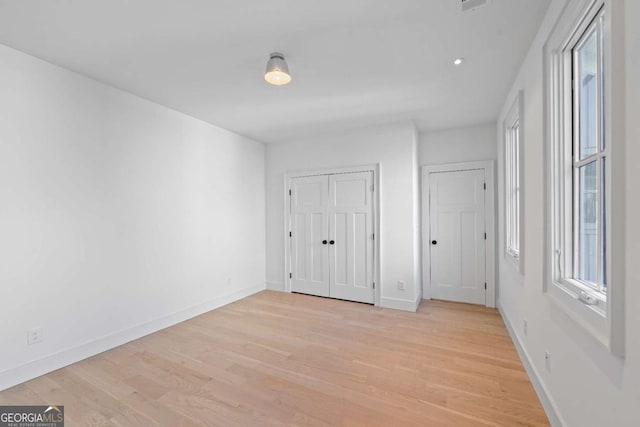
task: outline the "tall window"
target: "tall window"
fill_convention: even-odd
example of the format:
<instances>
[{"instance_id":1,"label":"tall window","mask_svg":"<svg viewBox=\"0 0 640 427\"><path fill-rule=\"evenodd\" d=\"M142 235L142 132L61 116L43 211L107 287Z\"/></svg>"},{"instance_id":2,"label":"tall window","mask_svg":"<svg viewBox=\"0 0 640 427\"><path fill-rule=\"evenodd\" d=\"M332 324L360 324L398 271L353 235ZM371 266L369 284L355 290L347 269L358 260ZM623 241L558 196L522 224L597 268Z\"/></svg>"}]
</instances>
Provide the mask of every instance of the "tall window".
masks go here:
<instances>
[{"instance_id":1,"label":"tall window","mask_svg":"<svg viewBox=\"0 0 640 427\"><path fill-rule=\"evenodd\" d=\"M586 29L572 49L573 55L572 74L574 99L572 116L573 122L573 143L572 151L574 191L573 200L574 224L574 254L573 278L590 288L604 295L606 291L606 163L607 154L604 133L604 91L603 76L604 54L603 50L604 18L602 9Z\"/></svg>"},{"instance_id":2,"label":"tall window","mask_svg":"<svg viewBox=\"0 0 640 427\"><path fill-rule=\"evenodd\" d=\"M617 24L624 21L624 10L618 1L611 0L568 0L545 45L545 81L547 114L545 123L547 146L547 235L545 253L545 290L552 301L590 335L618 356L624 355L625 340L624 327L625 318L624 229L612 220L612 216L624 209L623 200L615 190L619 185L624 186L624 173L619 170L625 161L617 147L624 142L624 93L624 84L612 71L623 66L623 57L616 48L623 39L624 30Z\"/></svg>"},{"instance_id":3,"label":"tall window","mask_svg":"<svg viewBox=\"0 0 640 427\"><path fill-rule=\"evenodd\" d=\"M551 116L552 134L552 218L553 282L560 288L603 318L607 317L607 267L608 193L610 174L608 170L609 144L606 140L605 99L605 7L600 3L599 7L593 6L582 22L570 31L552 59L553 74L551 78L552 92Z\"/></svg>"},{"instance_id":4,"label":"tall window","mask_svg":"<svg viewBox=\"0 0 640 427\"><path fill-rule=\"evenodd\" d=\"M522 101L522 92L520 92L514 105L505 118L504 127L504 138L505 182L505 222L506 226L505 233L505 248L506 254L511 260L515 262L516 267L520 268L521 242L521 178L520 169L521 161L520 157L521 153L522 131L520 110Z\"/></svg>"}]
</instances>

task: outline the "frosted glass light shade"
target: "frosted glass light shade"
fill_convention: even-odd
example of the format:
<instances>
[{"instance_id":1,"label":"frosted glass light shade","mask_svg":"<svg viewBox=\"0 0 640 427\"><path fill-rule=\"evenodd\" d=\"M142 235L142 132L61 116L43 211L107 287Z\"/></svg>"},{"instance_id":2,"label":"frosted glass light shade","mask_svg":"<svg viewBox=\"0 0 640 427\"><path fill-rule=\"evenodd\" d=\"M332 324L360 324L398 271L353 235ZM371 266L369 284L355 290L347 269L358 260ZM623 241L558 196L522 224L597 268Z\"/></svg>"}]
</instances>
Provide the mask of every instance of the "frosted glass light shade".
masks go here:
<instances>
[{"instance_id":1,"label":"frosted glass light shade","mask_svg":"<svg viewBox=\"0 0 640 427\"><path fill-rule=\"evenodd\" d=\"M283 54L277 52L270 54L270 58L267 64L266 70L264 78L270 84L278 86L286 85L291 82L291 76L289 72L288 66L284 58Z\"/></svg>"}]
</instances>

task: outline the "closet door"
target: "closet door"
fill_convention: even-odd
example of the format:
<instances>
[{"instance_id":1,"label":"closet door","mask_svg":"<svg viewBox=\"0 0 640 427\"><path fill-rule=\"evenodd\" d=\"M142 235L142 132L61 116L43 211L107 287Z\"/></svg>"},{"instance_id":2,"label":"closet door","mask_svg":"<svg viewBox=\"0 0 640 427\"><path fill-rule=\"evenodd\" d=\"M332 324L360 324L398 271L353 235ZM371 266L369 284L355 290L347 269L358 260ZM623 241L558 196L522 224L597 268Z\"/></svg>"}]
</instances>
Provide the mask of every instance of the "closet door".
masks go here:
<instances>
[{"instance_id":1,"label":"closet door","mask_svg":"<svg viewBox=\"0 0 640 427\"><path fill-rule=\"evenodd\" d=\"M327 241L328 237L328 175L297 178L292 179L291 210L291 245L292 291L327 297L329 296L329 246Z\"/></svg>"},{"instance_id":2,"label":"closet door","mask_svg":"<svg viewBox=\"0 0 640 427\"><path fill-rule=\"evenodd\" d=\"M330 175L328 180L329 184L329 201L328 205L329 223L330 297L368 303L374 303L373 275L374 270L373 261L374 242L373 237L374 224L373 217L373 172L361 172Z\"/></svg>"}]
</instances>

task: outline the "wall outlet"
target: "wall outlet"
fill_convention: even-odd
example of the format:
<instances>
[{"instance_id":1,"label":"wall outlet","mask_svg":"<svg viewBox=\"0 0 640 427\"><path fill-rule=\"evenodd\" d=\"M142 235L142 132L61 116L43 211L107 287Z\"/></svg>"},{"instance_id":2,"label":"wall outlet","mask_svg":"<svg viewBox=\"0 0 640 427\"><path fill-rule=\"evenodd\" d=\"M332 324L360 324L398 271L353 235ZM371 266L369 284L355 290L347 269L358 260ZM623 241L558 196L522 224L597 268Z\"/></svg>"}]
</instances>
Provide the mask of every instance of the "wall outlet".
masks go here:
<instances>
[{"instance_id":1,"label":"wall outlet","mask_svg":"<svg viewBox=\"0 0 640 427\"><path fill-rule=\"evenodd\" d=\"M525 336L528 336L528 324L527 320L523 320L523 332Z\"/></svg>"},{"instance_id":2,"label":"wall outlet","mask_svg":"<svg viewBox=\"0 0 640 427\"><path fill-rule=\"evenodd\" d=\"M545 365L547 372L551 372L551 354L549 351L545 351Z\"/></svg>"},{"instance_id":3,"label":"wall outlet","mask_svg":"<svg viewBox=\"0 0 640 427\"><path fill-rule=\"evenodd\" d=\"M43 339L43 334L42 327L37 327L28 331L28 345L32 345L38 343L40 343Z\"/></svg>"},{"instance_id":4,"label":"wall outlet","mask_svg":"<svg viewBox=\"0 0 640 427\"><path fill-rule=\"evenodd\" d=\"M398 281L397 284L398 290L400 290L404 291L405 289L405 281Z\"/></svg>"}]
</instances>

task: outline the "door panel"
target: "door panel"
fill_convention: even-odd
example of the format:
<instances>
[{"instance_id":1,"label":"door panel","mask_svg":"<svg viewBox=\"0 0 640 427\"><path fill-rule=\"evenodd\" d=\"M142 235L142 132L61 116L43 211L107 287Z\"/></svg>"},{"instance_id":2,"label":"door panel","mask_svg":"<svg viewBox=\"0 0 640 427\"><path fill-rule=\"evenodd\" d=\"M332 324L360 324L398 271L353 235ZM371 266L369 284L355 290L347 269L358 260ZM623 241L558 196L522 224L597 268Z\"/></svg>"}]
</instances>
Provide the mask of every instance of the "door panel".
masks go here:
<instances>
[{"instance_id":1,"label":"door panel","mask_svg":"<svg viewBox=\"0 0 640 427\"><path fill-rule=\"evenodd\" d=\"M338 283L342 285L348 283L348 274L347 270L349 262L348 257L347 242L348 244L348 224L347 226L348 216L346 213L334 213L331 217L333 220L333 227L330 226L330 230L333 229L334 231L330 233L331 239L338 242L330 251L331 266L333 267L333 277L331 281L333 283Z\"/></svg>"},{"instance_id":2,"label":"door panel","mask_svg":"<svg viewBox=\"0 0 640 427\"><path fill-rule=\"evenodd\" d=\"M336 243L329 246L330 272L330 297L369 303L374 303L373 278L373 252L374 248L373 233L373 194L372 190L373 178L373 172L363 172L359 173L329 175L329 237Z\"/></svg>"},{"instance_id":3,"label":"door panel","mask_svg":"<svg viewBox=\"0 0 640 427\"><path fill-rule=\"evenodd\" d=\"M456 267L459 265L459 255L456 251L457 245L457 239L455 238L437 240L437 247L433 247L431 253L437 262L432 266L432 281L436 283L444 283L459 282L457 275L460 273ZM444 210L440 210L437 215L432 217L433 228L440 231L436 233L432 235L456 236L457 216L455 212L451 212Z\"/></svg>"},{"instance_id":4,"label":"door panel","mask_svg":"<svg viewBox=\"0 0 640 427\"><path fill-rule=\"evenodd\" d=\"M311 253L313 258L309 267L311 270L311 277L314 282L322 282L326 281L328 263L326 246L320 246L320 242L326 238L327 230L326 224L327 220L327 215L324 213L314 213L310 215L311 221L311 234L309 247L311 248Z\"/></svg>"},{"instance_id":5,"label":"door panel","mask_svg":"<svg viewBox=\"0 0 640 427\"><path fill-rule=\"evenodd\" d=\"M354 286L360 288L368 288L367 280L370 279L367 268L368 264L373 264L367 258L368 253L366 244L361 244L366 250L354 250L354 257L353 261L354 269ZM367 239L367 232L370 231L367 223L368 215L364 213L358 213L353 216L354 234L354 241L366 243Z\"/></svg>"},{"instance_id":6,"label":"door panel","mask_svg":"<svg viewBox=\"0 0 640 427\"><path fill-rule=\"evenodd\" d=\"M430 187L430 226L431 294L432 298L479 304L485 305L485 256L485 227L484 170L468 170L451 172L431 173L429 177Z\"/></svg>"},{"instance_id":7,"label":"door panel","mask_svg":"<svg viewBox=\"0 0 640 427\"><path fill-rule=\"evenodd\" d=\"M479 240L484 243L484 223L478 224L478 216L476 212L460 212L460 231L461 241L460 256L461 286L464 288L470 288L474 289L481 285L483 291L484 289L484 257L479 250L485 248L482 242L482 248L478 248L478 245L473 245ZM478 263L478 259L482 259L481 269ZM481 303L484 304L484 298Z\"/></svg>"},{"instance_id":8,"label":"door panel","mask_svg":"<svg viewBox=\"0 0 640 427\"><path fill-rule=\"evenodd\" d=\"M322 296L329 296L329 270L328 247L321 242L328 237L328 181L327 176L312 176L292 179L291 190L291 212L292 228L291 245L292 291Z\"/></svg>"}]
</instances>

